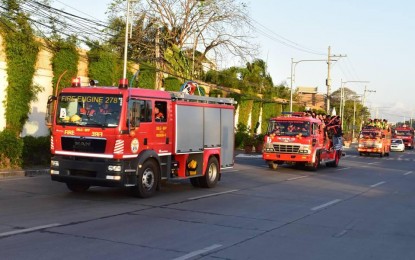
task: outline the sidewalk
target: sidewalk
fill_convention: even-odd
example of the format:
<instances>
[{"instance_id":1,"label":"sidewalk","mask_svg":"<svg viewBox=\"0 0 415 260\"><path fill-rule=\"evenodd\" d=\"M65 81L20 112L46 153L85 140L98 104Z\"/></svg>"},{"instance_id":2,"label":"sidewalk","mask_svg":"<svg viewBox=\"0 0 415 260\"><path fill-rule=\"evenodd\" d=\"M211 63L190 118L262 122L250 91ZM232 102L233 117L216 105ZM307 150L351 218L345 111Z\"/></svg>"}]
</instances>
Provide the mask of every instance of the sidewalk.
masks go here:
<instances>
[{"instance_id":1,"label":"sidewalk","mask_svg":"<svg viewBox=\"0 0 415 260\"><path fill-rule=\"evenodd\" d=\"M32 177L41 175L45 175L49 174L49 168L44 167L42 168L36 168L20 169L0 170L0 179L8 178L23 177Z\"/></svg>"}]
</instances>

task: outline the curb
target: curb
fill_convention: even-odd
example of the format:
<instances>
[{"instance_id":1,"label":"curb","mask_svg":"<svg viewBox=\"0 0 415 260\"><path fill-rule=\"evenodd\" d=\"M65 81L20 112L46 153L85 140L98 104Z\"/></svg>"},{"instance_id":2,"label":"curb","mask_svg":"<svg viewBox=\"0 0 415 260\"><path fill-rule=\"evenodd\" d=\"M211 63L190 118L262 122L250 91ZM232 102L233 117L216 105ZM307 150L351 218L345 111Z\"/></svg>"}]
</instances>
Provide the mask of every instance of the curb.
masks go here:
<instances>
[{"instance_id":1,"label":"curb","mask_svg":"<svg viewBox=\"0 0 415 260\"><path fill-rule=\"evenodd\" d=\"M0 179L16 177L32 177L49 174L50 170L49 168L45 168L43 169L32 169L14 170L10 170L0 171Z\"/></svg>"}]
</instances>

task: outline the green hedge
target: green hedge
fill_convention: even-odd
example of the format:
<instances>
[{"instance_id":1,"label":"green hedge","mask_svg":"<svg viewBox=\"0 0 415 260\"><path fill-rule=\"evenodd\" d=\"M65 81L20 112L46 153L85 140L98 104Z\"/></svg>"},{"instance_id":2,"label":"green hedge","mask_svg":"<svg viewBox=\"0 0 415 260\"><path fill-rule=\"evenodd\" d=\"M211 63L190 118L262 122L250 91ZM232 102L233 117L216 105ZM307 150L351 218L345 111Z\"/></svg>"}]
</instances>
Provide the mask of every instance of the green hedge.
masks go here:
<instances>
[{"instance_id":1,"label":"green hedge","mask_svg":"<svg viewBox=\"0 0 415 260\"><path fill-rule=\"evenodd\" d=\"M22 166L22 159L23 143L23 139L17 136L16 136L15 132L9 129L4 129L0 134L0 168L7 169L14 168L18 168Z\"/></svg>"},{"instance_id":2,"label":"green hedge","mask_svg":"<svg viewBox=\"0 0 415 260\"><path fill-rule=\"evenodd\" d=\"M27 136L23 138L23 166L45 165L49 165L51 156L50 149L50 136L36 137L31 136Z\"/></svg>"}]
</instances>

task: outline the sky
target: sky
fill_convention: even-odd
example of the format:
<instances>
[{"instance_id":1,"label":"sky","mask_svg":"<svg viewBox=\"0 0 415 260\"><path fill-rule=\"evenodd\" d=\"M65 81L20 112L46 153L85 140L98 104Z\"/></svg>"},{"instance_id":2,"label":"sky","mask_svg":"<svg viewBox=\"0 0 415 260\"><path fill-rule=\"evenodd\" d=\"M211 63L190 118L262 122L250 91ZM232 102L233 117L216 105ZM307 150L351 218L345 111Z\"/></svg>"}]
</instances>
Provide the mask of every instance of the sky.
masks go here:
<instances>
[{"instance_id":1,"label":"sky","mask_svg":"<svg viewBox=\"0 0 415 260\"><path fill-rule=\"evenodd\" d=\"M391 122L403 121L415 116L415 83L411 77L415 75L415 51L415 20L411 17L415 8L415 1L407 0L389 1L379 0L293 0L277 1L273 0L243 0L248 6L249 16L253 20L255 41L261 45L260 57L268 63L268 70L275 84L286 82L290 87L291 59L302 62L296 64L294 89L299 86L318 87L318 92L324 94L328 91L325 84L327 76L327 63L323 61L301 61L305 60L327 60L328 46L331 46L331 54L344 56L331 64L331 92L339 89L342 82L348 82L343 85L362 96L365 88L377 92L367 92L365 105L370 108L373 117L388 119ZM100 20L106 21L105 11L111 0L54 0L52 6L83 16L87 15ZM235 59L232 63L219 65L222 67L246 65ZM365 83L350 81L367 81Z\"/></svg>"}]
</instances>

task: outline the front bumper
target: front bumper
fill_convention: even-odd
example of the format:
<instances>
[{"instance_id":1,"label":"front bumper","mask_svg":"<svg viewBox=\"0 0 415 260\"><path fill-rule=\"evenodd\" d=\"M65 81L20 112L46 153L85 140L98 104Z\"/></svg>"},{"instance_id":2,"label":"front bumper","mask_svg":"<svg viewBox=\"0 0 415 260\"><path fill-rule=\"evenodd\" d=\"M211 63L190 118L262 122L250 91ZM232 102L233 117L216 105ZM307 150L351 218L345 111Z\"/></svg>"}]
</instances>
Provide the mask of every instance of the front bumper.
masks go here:
<instances>
[{"instance_id":1,"label":"front bumper","mask_svg":"<svg viewBox=\"0 0 415 260\"><path fill-rule=\"evenodd\" d=\"M87 184L93 186L116 187L132 186L136 185L136 179L135 170L133 173L131 162L122 160L108 159L77 158L65 156L54 156L50 160L59 162L59 166L55 166L51 165L50 174L53 181L68 183L78 183ZM107 167L111 165L117 165L121 166L121 171L109 171Z\"/></svg>"},{"instance_id":2,"label":"front bumper","mask_svg":"<svg viewBox=\"0 0 415 260\"><path fill-rule=\"evenodd\" d=\"M384 149L380 148L358 148L358 152L376 153L382 153L382 150Z\"/></svg>"},{"instance_id":3,"label":"front bumper","mask_svg":"<svg viewBox=\"0 0 415 260\"><path fill-rule=\"evenodd\" d=\"M308 163L313 162L313 155L311 154L299 154L271 153L263 153L263 159L267 161L275 161L294 162L304 162Z\"/></svg>"}]
</instances>

